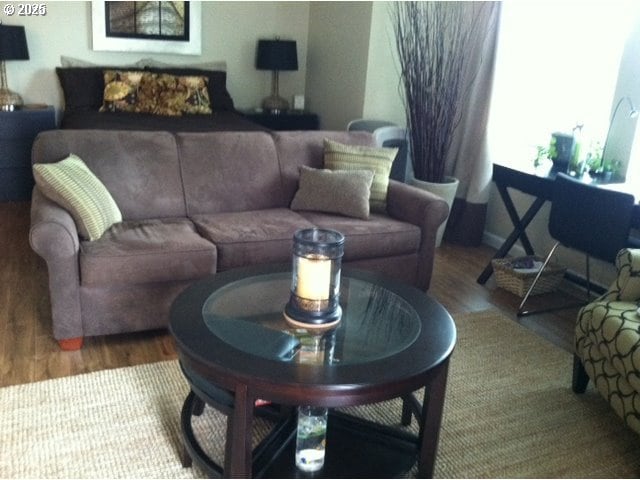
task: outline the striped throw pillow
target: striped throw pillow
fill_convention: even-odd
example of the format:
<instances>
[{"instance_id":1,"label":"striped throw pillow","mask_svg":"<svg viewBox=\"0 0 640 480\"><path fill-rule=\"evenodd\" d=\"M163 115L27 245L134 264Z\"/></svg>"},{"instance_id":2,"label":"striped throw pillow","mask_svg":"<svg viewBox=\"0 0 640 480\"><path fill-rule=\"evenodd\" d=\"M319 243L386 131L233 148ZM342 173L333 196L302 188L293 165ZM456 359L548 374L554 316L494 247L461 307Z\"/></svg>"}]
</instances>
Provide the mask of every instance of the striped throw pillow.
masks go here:
<instances>
[{"instance_id":1,"label":"striped throw pillow","mask_svg":"<svg viewBox=\"0 0 640 480\"><path fill-rule=\"evenodd\" d=\"M370 196L370 208L372 212L385 213L389 177L393 162L398 152L398 148L375 147L346 145L324 138L324 168L332 170L371 170L374 174Z\"/></svg>"},{"instance_id":2,"label":"striped throw pillow","mask_svg":"<svg viewBox=\"0 0 640 480\"><path fill-rule=\"evenodd\" d=\"M57 163L43 164L33 164L34 177L37 185L44 195L64 208L71 214L74 219L81 237L92 241L100 238L106 230L114 224L122 221L122 215L112 196L102 182L98 179L78 156L72 154Z\"/></svg>"}]
</instances>

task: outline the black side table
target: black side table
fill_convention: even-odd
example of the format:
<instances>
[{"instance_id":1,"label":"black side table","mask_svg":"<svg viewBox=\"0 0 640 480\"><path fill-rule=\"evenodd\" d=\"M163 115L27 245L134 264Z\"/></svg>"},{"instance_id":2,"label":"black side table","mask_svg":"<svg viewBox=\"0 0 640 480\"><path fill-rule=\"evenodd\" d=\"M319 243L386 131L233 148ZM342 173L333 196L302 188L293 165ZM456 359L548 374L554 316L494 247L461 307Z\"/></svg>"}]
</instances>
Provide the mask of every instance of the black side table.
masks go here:
<instances>
[{"instance_id":1,"label":"black side table","mask_svg":"<svg viewBox=\"0 0 640 480\"><path fill-rule=\"evenodd\" d=\"M317 130L319 127L319 118L317 114L301 111L289 111L278 114L273 114L262 112L250 111L241 112L250 120L263 126L273 130Z\"/></svg>"},{"instance_id":2,"label":"black side table","mask_svg":"<svg viewBox=\"0 0 640 480\"><path fill-rule=\"evenodd\" d=\"M34 183L31 166L31 150L34 139L39 132L56 128L55 119L55 109L51 106L44 106L40 108L26 108L10 112L0 112L0 202L9 201L19 201L31 199L31 193Z\"/></svg>"}]
</instances>

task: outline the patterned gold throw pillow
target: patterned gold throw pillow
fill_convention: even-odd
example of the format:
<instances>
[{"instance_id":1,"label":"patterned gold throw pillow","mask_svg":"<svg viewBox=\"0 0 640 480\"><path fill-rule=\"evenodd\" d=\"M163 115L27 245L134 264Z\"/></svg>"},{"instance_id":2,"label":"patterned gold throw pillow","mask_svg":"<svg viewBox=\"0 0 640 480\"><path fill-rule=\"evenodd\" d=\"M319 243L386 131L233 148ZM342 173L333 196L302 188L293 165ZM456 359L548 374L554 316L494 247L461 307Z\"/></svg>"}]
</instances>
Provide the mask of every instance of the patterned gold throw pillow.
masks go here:
<instances>
[{"instance_id":1,"label":"patterned gold throw pillow","mask_svg":"<svg viewBox=\"0 0 640 480\"><path fill-rule=\"evenodd\" d=\"M375 173L371 187L370 202L371 211L382 213L386 212L386 203L389 178L393 162L398 152L398 148L375 147L346 145L325 138L324 143L324 167L331 170L369 170Z\"/></svg>"},{"instance_id":2,"label":"patterned gold throw pillow","mask_svg":"<svg viewBox=\"0 0 640 480\"><path fill-rule=\"evenodd\" d=\"M33 164L34 177L38 187L44 195L64 208L71 214L74 219L81 237L92 241L100 238L106 230L114 224L122 221L122 215L112 196L102 182L98 179L78 156L72 154L57 163L41 164Z\"/></svg>"},{"instance_id":3,"label":"patterned gold throw pillow","mask_svg":"<svg viewBox=\"0 0 640 480\"><path fill-rule=\"evenodd\" d=\"M159 82L166 81L168 85L172 86L183 100L182 108L182 112L186 114L211 114L212 112L208 90L208 78L204 76L176 76L165 74L159 75Z\"/></svg>"},{"instance_id":4,"label":"patterned gold throw pillow","mask_svg":"<svg viewBox=\"0 0 640 480\"><path fill-rule=\"evenodd\" d=\"M184 114L211 114L212 110L208 90L208 78L204 76L185 76L136 71L104 70L104 85L103 104L100 109L101 112L117 112L144 113L157 115L180 116Z\"/></svg>"},{"instance_id":5,"label":"patterned gold throw pillow","mask_svg":"<svg viewBox=\"0 0 640 480\"><path fill-rule=\"evenodd\" d=\"M138 92L141 80L145 72L141 71L104 70L104 84L103 103L100 109L101 112L137 112Z\"/></svg>"},{"instance_id":6,"label":"patterned gold throw pillow","mask_svg":"<svg viewBox=\"0 0 640 480\"><path fill-rule=\"evenodd\" d=\"M177 116L184 114L212 114L208 90L208 79L203 76L178 76L166 74L145 73L141 80L136 111L143 113L149 113L158 115Z\"/></svg>"}]
</instances>

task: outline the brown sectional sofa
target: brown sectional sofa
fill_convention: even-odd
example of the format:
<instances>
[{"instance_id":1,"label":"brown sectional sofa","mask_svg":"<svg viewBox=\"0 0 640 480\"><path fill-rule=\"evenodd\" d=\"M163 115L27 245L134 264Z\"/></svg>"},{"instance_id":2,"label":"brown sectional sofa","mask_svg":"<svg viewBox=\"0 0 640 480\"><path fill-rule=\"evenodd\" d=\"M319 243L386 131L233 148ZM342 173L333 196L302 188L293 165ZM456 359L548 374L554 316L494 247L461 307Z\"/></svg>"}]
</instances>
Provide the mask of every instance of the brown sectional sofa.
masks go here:
<instances>
[{"instance_id":1,"label":"brown sectional sofa","mask_svg":"<svg viewBox=\"0 0 640 480\"><path fill-rule=\"evenodd\" d=\"M32 197L30 245L47 262L52 313L53 334L63 348L79 348L83 337L161 328L167 326L169 308L176 295L194 280L213 273L247 265L290 261L292 238L295 229L316 226L339 230L346 236L344 264L379 272L427 290L432 274L436 230L448 214L447 206L439 197L391 180L388 193L387 215L372 213L368 221L317 212L296 212L288 208L296 191L300 165L323 168L323 138L351 144L374 145L369 132L228 132L184 133L94 130L59 130L40 133L32 149L32 163L57 162L71 153L77 154L106 186L122 212L123 221L110 228L99 240L83 242L69 213L45 197L36 186Z\"/></svg>"}]
</instances>

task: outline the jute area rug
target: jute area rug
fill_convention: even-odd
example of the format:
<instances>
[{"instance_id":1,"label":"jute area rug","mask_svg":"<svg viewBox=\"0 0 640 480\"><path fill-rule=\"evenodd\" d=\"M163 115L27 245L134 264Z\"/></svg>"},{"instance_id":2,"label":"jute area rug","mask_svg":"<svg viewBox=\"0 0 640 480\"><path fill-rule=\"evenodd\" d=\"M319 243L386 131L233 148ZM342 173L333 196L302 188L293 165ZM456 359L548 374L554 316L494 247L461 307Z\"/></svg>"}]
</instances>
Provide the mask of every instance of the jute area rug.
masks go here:
<instances>
[{"instance_id":1,"label":"jute area rug","mask_svg":"<svg viewBox=\"0 0 640 480\"><path fill-rule=\"evenodd\" d=\"M640 477L640 437L627 429L591 387L583 396L571 392L571 355L496 312L484 312L460 316L456 320L459 338L452 360L436 472L439 478L588 478ZM204 475L200 470L182 468L179 460L180 442L179 413L188 389L175 360L101 372L0 389L0 477L7 478L191 478ZM220 455L225 428L222 416L207 408L195 427L201 440L214 455ZM360 410L363 415L388 423L398 423L400 402L394 401Z\"/></svg>"}]
</instances>

